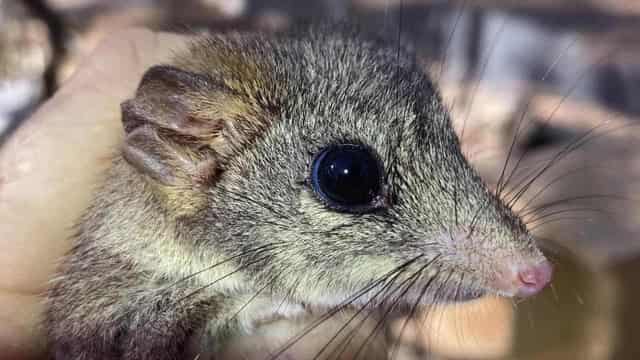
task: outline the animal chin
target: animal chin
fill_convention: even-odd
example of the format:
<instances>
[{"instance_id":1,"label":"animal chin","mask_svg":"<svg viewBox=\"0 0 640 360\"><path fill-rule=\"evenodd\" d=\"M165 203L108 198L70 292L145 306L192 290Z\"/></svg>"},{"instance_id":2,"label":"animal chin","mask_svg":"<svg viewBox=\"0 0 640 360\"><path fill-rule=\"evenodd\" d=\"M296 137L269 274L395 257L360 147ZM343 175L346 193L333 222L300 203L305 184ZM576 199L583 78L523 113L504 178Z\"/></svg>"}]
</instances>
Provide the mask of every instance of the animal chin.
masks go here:
<instances>
[{"instance_id":1,"label":"animal chin","mask_svg":"<svg viewBox=\"0 0 640 360\"><path fill-rule=\"evenodd\" d=\"M470 301L475 300L484 296L490 292L480 289L472 289L474 290L460 288L462 289L456 289L456 293L449 293L438 297L434 299L432 299L431 303L457 303Z\"/></svg>"}]
</instances>

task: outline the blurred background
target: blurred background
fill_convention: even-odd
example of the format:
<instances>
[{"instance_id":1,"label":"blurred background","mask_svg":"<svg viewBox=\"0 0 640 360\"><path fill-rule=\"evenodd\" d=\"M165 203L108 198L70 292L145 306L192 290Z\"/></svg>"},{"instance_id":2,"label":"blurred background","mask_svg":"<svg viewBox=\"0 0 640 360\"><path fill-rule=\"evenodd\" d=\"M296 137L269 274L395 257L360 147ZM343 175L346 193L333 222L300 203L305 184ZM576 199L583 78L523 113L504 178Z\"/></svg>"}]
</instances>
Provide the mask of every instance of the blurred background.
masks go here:
<instances>
[{"instance_id":1,"label":"blurred background","mask_svg":"<svg viewBox=\"0 0 640 360\"><path fill-rule=\"evenodd\" d=\"M302 19L345 19L415 48L440 87L467 155L489 184L495 187L502 172L509 181L503 195L512 200L556 265L556 277L551 287L534 299L516 304L502 299L486 299L442 309L437 320L426 320L427 328L408 328L403 337L403 358L468 359L640 359L640 301L640 205L637 194L640 184L639 133L640 107L640 0L502 1L498 0L440 1L418 0L191 0L0 0L0 146L42 101L46 100L74 71L80 62L110 31L133 25L176 31L245 29L282 30Z\"/></svg>"}]
</instances>

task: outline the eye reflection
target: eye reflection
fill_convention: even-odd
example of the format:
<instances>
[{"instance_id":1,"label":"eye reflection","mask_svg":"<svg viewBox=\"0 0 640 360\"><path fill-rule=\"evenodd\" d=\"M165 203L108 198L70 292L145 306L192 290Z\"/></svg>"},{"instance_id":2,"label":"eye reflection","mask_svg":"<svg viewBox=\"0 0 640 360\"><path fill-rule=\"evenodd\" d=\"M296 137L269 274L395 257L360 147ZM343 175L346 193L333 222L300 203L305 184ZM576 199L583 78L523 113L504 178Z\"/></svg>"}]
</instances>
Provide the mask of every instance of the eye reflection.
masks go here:
<instances>
[{"instance_id":1,"label":"eye reflection","mask_svg":"<svg viewBox=\"0 0 640 360\"><path fill-rule=\"evenodd\" d=\"M346 211L356 211L372 204L381 191L381 170L377 160L370 150L362 146L347 144L327 147L319 153L313 163L312 182L314 189L318 195L330 205Z\"/></svg>"}]
</instances>

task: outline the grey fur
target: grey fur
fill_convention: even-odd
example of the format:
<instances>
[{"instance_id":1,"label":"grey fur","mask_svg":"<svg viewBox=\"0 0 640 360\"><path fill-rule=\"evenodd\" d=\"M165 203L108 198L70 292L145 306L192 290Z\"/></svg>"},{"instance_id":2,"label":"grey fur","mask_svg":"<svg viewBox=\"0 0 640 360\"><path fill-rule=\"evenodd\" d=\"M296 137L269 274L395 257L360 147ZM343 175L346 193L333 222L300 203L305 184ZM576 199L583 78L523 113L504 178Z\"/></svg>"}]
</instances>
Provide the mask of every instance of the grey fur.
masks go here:
<instances>
[{"instance_id":1,"label":"grey fur","mask_svg":"<svg viewBox=\"0 0 640 360\"><path fill-rule=\"evenodd\" d=\"M144 173L117 154L103 186L78 226L76 244L50 289L46 325L53 356L57 359L179 359L190 336L207 325L220 347L225 336L242 336L241 323L224 321L240 301L262 289L260 298L325 309L335 306L399 266L415 258L394 280L394 286L415 278L415 284L405 292L397 309L407 308L419 300L421 304L460 300L498 291L491 286L499 268L511 261L533 263L543 260L520 219L488 190L463 156L446 111L436 89L410 53L375 40L369 40L348 29L311 28L305 31L278 35L234 34L207 37L195 42L190 51L175 58L175 67L204 77L193 89L186 89L184 101L215 97L214 88L248 102L258 128L235 128L245 136L234 137L226 127L227 153L214 147L189 149L189 159L212 157L216 168L205 171L214 175L197 184L180 183L186 193L206 199L195 211L177 214L162 195L173 177L167 177L168 185ZM329 210L308 186L309 167L314 155L325 145L344 142L361 142L375 151L384 165L386 177L384 207L370 214L347 214ZM382 282L351 304L364 305L386 282ZM229 78L246 85L243 89L221 87ZM171 142L171 148L190 145L171 141L171 133L155 140ZM382 306L395 298L387 295L368 304ZM256 69L263 78L255 84L246 76ZM253 309L247 308L243 317L251 322ZM228 258L222 265L198 272ZM197 103L201 115L206 104Z\"/></svg>"}]
</instances>

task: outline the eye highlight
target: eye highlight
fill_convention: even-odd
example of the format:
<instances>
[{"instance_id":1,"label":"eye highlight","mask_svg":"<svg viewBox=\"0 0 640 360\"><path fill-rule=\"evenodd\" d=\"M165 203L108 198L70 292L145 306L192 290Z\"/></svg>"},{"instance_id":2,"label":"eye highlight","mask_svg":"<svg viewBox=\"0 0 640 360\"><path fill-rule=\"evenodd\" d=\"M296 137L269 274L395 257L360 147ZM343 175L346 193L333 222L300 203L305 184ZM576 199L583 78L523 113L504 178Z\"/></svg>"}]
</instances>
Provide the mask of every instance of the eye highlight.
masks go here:
<instances>
[{"instance_id":1,"label":"eye highlight","mask_svg":"<svg viewBox=\"0 0 640 360\"><path fill-rule=\"evenodd\" d=\"M314 190L323 201L332 209L345 212L360 213L373 210L377 207L381 196L382 186L382 170L378 160L370 150L364 146L351 144L342 144L328 147L322 150L313 161L312 167L311 182Z\"/></svg>"}]
</instances>

